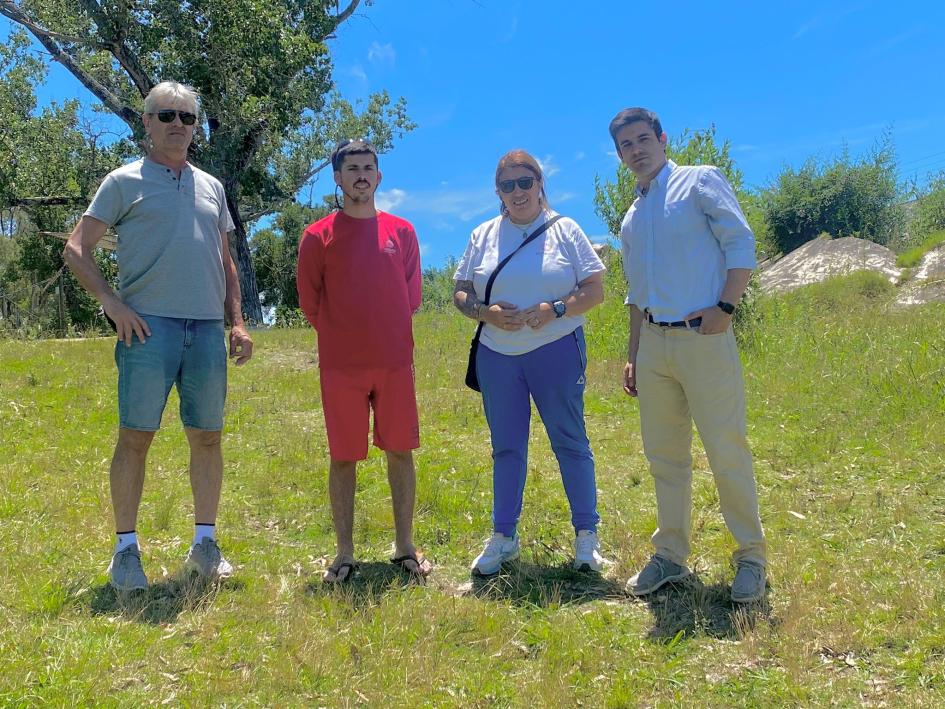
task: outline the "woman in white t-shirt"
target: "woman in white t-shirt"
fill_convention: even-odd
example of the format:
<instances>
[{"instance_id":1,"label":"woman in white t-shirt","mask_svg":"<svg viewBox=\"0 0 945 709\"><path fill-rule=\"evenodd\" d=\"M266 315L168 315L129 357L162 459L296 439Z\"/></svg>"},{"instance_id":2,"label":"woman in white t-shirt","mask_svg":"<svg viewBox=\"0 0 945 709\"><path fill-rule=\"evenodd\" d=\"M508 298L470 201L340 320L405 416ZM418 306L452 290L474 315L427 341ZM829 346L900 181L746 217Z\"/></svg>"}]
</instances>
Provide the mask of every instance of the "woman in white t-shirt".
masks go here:
<instances>
[{"instance_id":1,"label":"woman in white t-shirt","mask_svg":"<svg viewBox=\"0 0 945 709\"><path fill-rule=\"evenodd\" d=\"M500 159L494 177L501 215L476 227L455 272L454 304L465 316L484 323L477 358L477 372L493 446L493 534L471 567L474 574L491 575L519 554L518 522L521 511L526 474L531 396L543 421L560 468L576 534L574 568L599 571L604 564L596 532L598 521L594 461L586 434L583 413L586 360L586 349L583 332L584 313L603 301L603 265L579 225L563 216L511 258L494 280L489 305L484 304L486 284L499 263L537 229L557 215L550 208L545 195L543 173L537 160L523 150L512 150Z\"/></svg>"}]
</instances>

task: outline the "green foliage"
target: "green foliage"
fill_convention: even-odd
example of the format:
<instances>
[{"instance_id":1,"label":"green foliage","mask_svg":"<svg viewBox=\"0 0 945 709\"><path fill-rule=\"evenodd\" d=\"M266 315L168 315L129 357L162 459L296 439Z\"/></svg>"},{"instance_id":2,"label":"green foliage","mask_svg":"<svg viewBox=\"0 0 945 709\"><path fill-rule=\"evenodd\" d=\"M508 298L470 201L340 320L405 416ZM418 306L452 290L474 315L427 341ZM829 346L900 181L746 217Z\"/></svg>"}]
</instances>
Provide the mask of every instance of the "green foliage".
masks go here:
<instances>
[{"instance_id":1,"label":"green foliage","mask_svg":"<svg viewBox=\"0 0 945 709\"><path fill-rule=\"evenodd\" d=\"M337 3L296 0L194 0L184 3L173 0L146 2L68 3L61 0L33 0L19 4L8 3L4 14L27 27L78 77L108 109L124 120L136 138L144 138L140 116L144 95L160 80L171 79L191 85L201 94L207 132L197 131L190 159L222 180L236 229L236 259L240 274L245 309L252 320L261 318L256 281L244 225L282 208L326 165L331 149L340 137L368 137L382 153L390 148L395 137L413 129L403 98L394 101L385 90L371 95L365 105L352 105L332 89L332 64L326 41L362 0L351 0L345 9Z\"/></svg>"},{"instance_id":2,"label":"green foliage","mask_svg":"<svg viewBox=\"0 0 945 709\"><path fill-rule=\"evenodd\" d=\"M916 202L914 216L909 228L917 238L924 238L934 232L945 229L945 172L941 172L930 180L929 184L920 194Z\"/></svg>"},{"instance_id":3,"label":"green foliage","mask_svg":"<svg viewBox=\"0 0 945 709\"><path fill-rule=\"evenodd\" d=\"M713 165L719 168L727 178L741 201L744 196L742 185L742 174L730 155L731 142L726 139L720 146L716 141L716 129L714 125L704 130L684 130L682 134L668 142L666 154L669 159L681 165ZM617 169L615 182L602 181L599 175L595 177L595 212L606 224L611 235L619 237L621 224L624 216L635 198L636 179L632 172L621 163Z\"/></svg>"},{"instance_id":4,"label":"green foliage","mask_svg":"<svg viewBox=\"0 0 945 709\"><path fill-rule=\"evenodd\" d=\"M457 260L450 256L443 267L427 267L422 270L422 285L423 297L422 306L424 310L444 311L448 312L453 309L454 274L456 270Z\"/></svg>"},{"instance_id":5,"label":"green foliage","mask_svg":"<svg viewBox=\"0 0 945 709\"><path fill-rule=\"evenodd\" d=\"M898 255L897 258L897 266L901 268L911 268L917 265L925 254L935 248L945 243L945 230L941 230L929 233L925 239L919 244Z\"/></svg>"},{"instance_id":6,"label":"green foliage","mask_svg":"<svg viewBox=\"0 0 945 709\"><path fill-rule=\"evenodd\" d=\"M300 238L306 226L327 215L331 211L326 207L312 207L293 202L284 207L275 218L272 229L262 229L253 234L250 245L255 270L263 304L267 307L275 307L288 314L299 307L296 283L296 271Z\"/></svg>"},{"instance_id":7,"label":"green foliage","mask_svg":"<svg viewBox=\"0 0 945 709\"><path fill-rule=\"evenodd\" d=\"M45 65L29 53L27 37L20 31L11 33L5 46L0 47L0 224L0 241L6 242L0 253L0 318L7 319L7 328L29 333L83 331L103 328L105 322L98 314L98 305L69 273L64 273L61 281L57 278L63 269L62 241L45 234L69 231L75 223L80 204L108 171L120 164L122 144L102 145L100 132L80 118L78 101L50 105L37 113L35 89L45 75ZM65 204L32 207L32 200L45 197L59 197ZM102 267L107 279L115 275L114 260L102 255Z\"/></svg>"},{"instance_id":8,"label":"green foliage","mask_svg":"<svg viewBox=\"0 0 945 709\"><path fill-rule=\"evenodd\" d=\"M895 155L891 138L887 133L873 150L857 161L852 160L847 149L831 161L821 162L811 158L798 170L786 166L774 183L763 193L764 213L773 245L782 253L787 253L825 232L834 237L856 236L886 245L902 227L903 215L900 205L900 191L897 183Z\"/></svg>"},{"instance_id":9,"label":"green foliage","mask_svg":"<svg viewBox=\"0 0 945 709\"><path fill-rule=\"evenodd\" d=\"M193 583L181 572L192 527L187 448L174 391L150 452L137 532L152 588L124 599L108 589L105 572L114 531L108 511L108 463L117 427L113 339L46 343L0 340L0 555L10 573L0 574L0 704L13 706L204 705L443 707L617 707L944 706L945 492L944 305L936 304L887 313L890 300L875 288L840 279L758 301L762 326L743 352L750 442L770 555L771 594L757 607L735 607L728 599L733 541L719 513L717 493L700 443L693 444L692 519L695 578L642 600L627 598L622 585L647 559L656 518L653 488L640 438L637 402L620 391L623 352L608 359L590 346L584 417L595 456L603 553L616 563L599 577L570 571L573 535L558 465L536 414L533 420L521 525L522 559L493 580L469 579L469 563L490 531L492 459L480 398L461 384L471 323L454 312L422 312L416 317L416 382L423 445L417 452L416 541L437 566L427 586L410 586L388 561L394 530L384 455L375 448L359 466L354 533L360 572L346 589L328 589L318 581L335 548L328 499L327 455L311 331L258 331L254 361L230 371L224 450L226 469L218 526L224 552L237 565L237 577L213 588Z\"/></svg>"}]
</instances>

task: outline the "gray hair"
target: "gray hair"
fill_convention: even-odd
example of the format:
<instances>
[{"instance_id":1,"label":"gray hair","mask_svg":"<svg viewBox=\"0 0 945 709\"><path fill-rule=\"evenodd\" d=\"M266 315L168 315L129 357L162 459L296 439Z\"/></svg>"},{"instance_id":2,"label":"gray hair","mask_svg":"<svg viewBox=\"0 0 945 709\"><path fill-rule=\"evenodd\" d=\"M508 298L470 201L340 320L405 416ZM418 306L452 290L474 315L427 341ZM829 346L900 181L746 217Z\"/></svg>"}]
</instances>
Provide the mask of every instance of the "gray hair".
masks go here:
<instances>
[{"instance_id":1,"label":"gray hair","mask_svg":"<svg viewBox=\"0 0 945 709\"><path fill-rule=\"evenodd\" d=\"M191 87L175 81L162 81L153 87L145 98L144 105L144 109L145 113L154 113L159 107L158 105L160 100L165 98L178 99L183 99L192 105L194 113L199 116L200 112L200 98L198 93Z\"/></svg>"}]
</instances>

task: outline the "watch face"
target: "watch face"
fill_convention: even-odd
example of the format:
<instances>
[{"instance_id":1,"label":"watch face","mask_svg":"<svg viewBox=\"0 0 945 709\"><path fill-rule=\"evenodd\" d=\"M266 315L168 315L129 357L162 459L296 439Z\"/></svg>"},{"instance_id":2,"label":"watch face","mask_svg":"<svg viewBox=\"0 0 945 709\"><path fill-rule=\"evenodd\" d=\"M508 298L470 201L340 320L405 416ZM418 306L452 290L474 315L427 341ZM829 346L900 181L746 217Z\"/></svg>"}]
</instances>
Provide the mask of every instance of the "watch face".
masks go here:
<instances>
[{"instance_id":1,"label":"watch face","mask_svg":"<svg viewBox=\"0 0 945 709\"><path fill-rule=\"evenodd\" d=\"M557 317L563 316L566 310L565 304L561 301L557 301L553 303L553 309Z\"/></svg>"}]
</instances>

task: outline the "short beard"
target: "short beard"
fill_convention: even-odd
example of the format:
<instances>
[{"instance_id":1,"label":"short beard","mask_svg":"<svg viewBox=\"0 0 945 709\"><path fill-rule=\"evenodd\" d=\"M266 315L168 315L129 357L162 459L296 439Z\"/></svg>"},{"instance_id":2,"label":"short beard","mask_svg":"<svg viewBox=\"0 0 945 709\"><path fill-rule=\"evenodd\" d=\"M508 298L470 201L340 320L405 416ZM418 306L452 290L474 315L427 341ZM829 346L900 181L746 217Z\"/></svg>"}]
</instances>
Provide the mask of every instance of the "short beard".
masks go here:
<instances>
[{"instance_id":1,"label":"short beard","mask_svg":"<svg viewBox=\"0 0 945 709\"><path fill-rule=\"evenodd\" d=\"M353 204L360 204L367 203L373 200L374 194L373 192L366 192L354 194L351 194L343 190L343 193L346 201L349 201Z\"/></svg>"}]
</instances>

